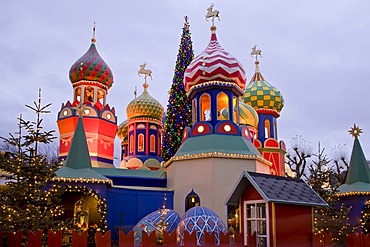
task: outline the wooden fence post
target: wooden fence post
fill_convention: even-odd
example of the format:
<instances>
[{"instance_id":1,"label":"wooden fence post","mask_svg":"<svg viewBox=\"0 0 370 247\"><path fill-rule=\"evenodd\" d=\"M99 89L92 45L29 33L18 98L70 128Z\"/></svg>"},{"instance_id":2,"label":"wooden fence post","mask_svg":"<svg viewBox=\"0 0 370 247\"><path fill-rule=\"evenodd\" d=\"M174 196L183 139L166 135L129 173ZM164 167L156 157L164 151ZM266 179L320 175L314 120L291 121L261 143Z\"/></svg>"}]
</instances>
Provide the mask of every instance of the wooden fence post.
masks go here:
<instances>
[{"instance_id":1,"label":"wooden fence post","mask_svg":"<svg viewBox=\"0 0 370 247\"><path fill-rule=\"evenodd\" d=\"M134 233L135 232L131 231L126 235L122 230L119 230L119 247L134 247Z\"/></svg>"},{"instance_id":2,"label":"wooden fence post","mask_svg":"<svg viewBox=\"0 0 370 247\"><path fill-rule=\"evenodd\" d=\"M163 244L164 247L170 247L177 246L177 235L175 231L170 234L166 231L164 231L164 235Z\"/></svg>"},{"instance_id":3,"label":"wooden fence post","mask_svg":"<svg viewBox=\"0 0 370 247\"><path fill-rule=\"evenodd\" d=\"M48 246L58 247L62 247L62 230L58 230L55 234L52 230L49 230L48 233Z\"/></svg>"},{"instance_id":4,"label":"wooden fence post","mask_svg":"<svg viewBox=\"0 0 370 247\"><path fill-rule=\"evenodd\" d=\"M37 231L35 235L31 230L28 230L28 246L31 247L41 247L42 245L42 240L41 242L42 235L42 231L40 230Z\"/></svg>"},{"instance_id":5,"label":"wooden fence post","mask_svg":"<svg viewBox=\"0 0 370 247\"><path fill-rule=\"evenodd\" d=\"M143 231L142 234L142 241L141 246L146 247L155 247L156 245L156 231L152 231L148 237L148 234L147 233Z\"/></svg>"},{"instance_id":6,"label":"wooden fence post","mask_svg":"<svg viewBox=\"0 0 370 247\"><path fill-rule=\"evenodd\" d=\"M96 240L96 247L111 247L111 232L109 229L103 236L102 232L98 231L97 231L95 236Z\"/></svg>"},{"instance_id":7,"label":"wooden fence post","mask_svg":"<svg viewBox=\"0 0 370 247\"><path fill-rule=\"evenodd\" d=\"M11 232L8 233L8 245L12 247L21 247L22 245L22 231L19 231L15 233Z\"/></svg>"},{"instance_id":8,"label":"wooden fence post","mask_svg":"<svg viewBox=\"0 0 370 247\"><path fill-rule=\"evenodd\" d=\"M72 247L87 247L87 231L83 231L81 235L77 232L76 231L72 231Z\"/></svg>"}]
</instances>

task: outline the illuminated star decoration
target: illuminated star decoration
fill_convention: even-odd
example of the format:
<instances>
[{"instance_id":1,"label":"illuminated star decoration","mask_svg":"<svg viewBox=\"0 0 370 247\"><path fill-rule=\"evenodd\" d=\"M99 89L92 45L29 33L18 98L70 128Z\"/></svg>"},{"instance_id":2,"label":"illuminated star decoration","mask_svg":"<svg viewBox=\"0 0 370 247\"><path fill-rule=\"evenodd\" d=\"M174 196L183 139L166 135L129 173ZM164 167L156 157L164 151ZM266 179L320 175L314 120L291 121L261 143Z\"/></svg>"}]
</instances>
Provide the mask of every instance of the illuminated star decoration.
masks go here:
<instances>
[{"instance_id":1,"label":"illuminated star decoration","mask_svg":"<svg viewBox=\"0 0 370 247\"><path fill-rule=\"evenodd\" d=\"M358 125L357 127L355 123L354 126L348 131L350 135L352 135L355 139L359 138L357 137L360 136L361 133L363 133L362 129L360 129Z\"/></svg>"}]
</instances>

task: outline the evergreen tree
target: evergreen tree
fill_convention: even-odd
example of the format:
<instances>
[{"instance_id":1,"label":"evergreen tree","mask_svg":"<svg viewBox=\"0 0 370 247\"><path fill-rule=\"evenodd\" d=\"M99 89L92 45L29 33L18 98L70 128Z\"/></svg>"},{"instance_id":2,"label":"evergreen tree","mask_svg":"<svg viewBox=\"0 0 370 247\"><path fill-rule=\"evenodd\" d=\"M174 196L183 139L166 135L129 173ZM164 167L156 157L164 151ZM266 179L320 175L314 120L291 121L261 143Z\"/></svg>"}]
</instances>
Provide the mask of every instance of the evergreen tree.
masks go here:
<instances>
[{"instance_id":1,"label":"evergreen tree","mask_svg":"<svg viewBox=\"0 0 370 247\"><path fill-rule=\"evenodd\" d=\"M162 156L165 161L169 160L176 152L181 145L183 132L186 126L191 126L192 120L191 107L191 103L184 88L183 80L184 78L184 72L194 57L188 19L185 16L185 21L176 63L172 85L170 91L164 126L164 132L162 146Z\"/></svg>"},{"instance_id":2,"label":"evergreen tree","mask_svg":"<svg viewBox=\"0 0 370 247\"><path fill-rule=\"evenodd\" d=\"M17 231L22 230L24 236L29 229L35 232L40 228L45 234L48 229L57 229L60 222L53 218L62 214L62 209L59 204L62 191L55 187L50 191L44 190L47 183L55 176L55 172L59 167L58 163L49 163L45 155L40 154L40 145L49 145L55 137L53 137L53 131L43 131L41 114L50 113L47 109L51 104L41 106L41 90L39 94L38 102L34 102L34 107L25 105L36 113L36 122L27 121L19 117L19 131L15 135L9 134L9 138L1 137L6 145L14 147L11 152L4 153L0 155L0 168L4 173L7 179L6 186L0 193L1 202L0 209L0 230L7 231Z\"/></svg>"},{"instance_id":3,"label":"evergreen tree","mask_svg":"<svg viewBox=\"0 0 370 247\"><path fill-rule=\"evenodd\" d=\"M329 159L325 153L325 149L322 150L319 143L318 153L314 154L315 160L314 158L308 167L308 178L307 182L316 192L320 196L328 203L328 207L316 208L314 212L314 232L317 234L332 234L334 246L344 246L345 244L346 237L352 230L350 226L348 217L350 209L345 207L345 205L338 202L339 198L335 194L337 188L341 185L336 178L338 174L336 174L337 171L332 164L333 162Z\"/></svg>"}]
</instances>

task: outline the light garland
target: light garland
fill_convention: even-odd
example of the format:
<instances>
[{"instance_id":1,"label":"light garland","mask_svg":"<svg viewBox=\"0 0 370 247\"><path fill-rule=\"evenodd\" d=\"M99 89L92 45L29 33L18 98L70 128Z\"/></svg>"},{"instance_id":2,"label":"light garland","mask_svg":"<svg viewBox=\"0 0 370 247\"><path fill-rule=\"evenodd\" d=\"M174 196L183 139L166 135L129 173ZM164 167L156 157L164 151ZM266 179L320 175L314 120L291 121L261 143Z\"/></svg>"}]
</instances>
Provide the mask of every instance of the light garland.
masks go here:
<instances>
[{"instance_id":1,"label":"light garland","mask_svg":"<svg viewBox=\"0 0 370 247\"><path fill-rule=\"evenodd\" d=\"M370 200L366 201L364 209L361 211L361 215L360 222L362 231L366 234L370 232Z\"/></svg>"},{"instance_id":2,"label":"light garland","mask_svg":"<svg viewBox=\"0 0 370 247\"><path fill-rule=\"evenodd\" d=\"M112 180L108 179L104 180L103 179L89 178L90 179L84 178L72 178L58 177L54 177L56 178L52 178L51 181L58 182L65 182L63 183L69 182L84 183L88 183L107 184L111 186L113 185L113 184Z\"/></svg>"},{"instance_id":3,"label":"light garland","mask_svg":"<svg viewBox=\"0 0 370 247\"><path fill-rule=\"evenodd\" d=\"M231 82L223 81L219 81L215 80L217 81L209 81L198 84L192 86L187 94L189 97L194 90L205 87L217 85L215 86L227 86L235 88L242 94L245 92L240 88L240 86L233 81Z\"/></svg>"},{"instance_id":4,"label":"light garland","mask_svg":"<svg viewBox=\"0 0 370 247\"><path fill-rule=\"evenodd\" d=\"M273 164L262 157L256 155L242 154L234 154L218 152L207 152L209 153L189 154L172 157L170 160L165 163L165 167L166 167L171 163L174 161L187 160L195 159L212 158L226 158L237 159L258 160L271 166Z\"/></svg>"},{"instance_id":5,"label":"light garland","mask_svg":"<svg viewBox=\"0 0 370 247\"><path fill-rule=\"evenodd\" d=\"M360 195L361 196L370 195L370 192L363 191L359 192L361 191L356 191L352 192L346 192L338 193L335 195L339 197L344 196L356 196Z\"/></svg>"}]
</instances>

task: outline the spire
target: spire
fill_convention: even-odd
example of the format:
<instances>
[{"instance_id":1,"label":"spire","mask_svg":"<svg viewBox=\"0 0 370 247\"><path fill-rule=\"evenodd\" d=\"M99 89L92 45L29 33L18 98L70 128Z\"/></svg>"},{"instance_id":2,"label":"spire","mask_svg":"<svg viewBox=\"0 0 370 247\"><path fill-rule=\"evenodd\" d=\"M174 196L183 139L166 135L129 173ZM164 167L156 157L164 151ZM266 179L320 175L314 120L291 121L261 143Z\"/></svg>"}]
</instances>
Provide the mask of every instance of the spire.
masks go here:
<instances>
[{"instance_id":1,"label":"spire","mask_svg":"<svg viewBox=\"0 0 370 247\"><path fill-rule=\"evenodd\" d=\"M257 49L257 45L255 45L252 49L251 56L255 56L255 73L251 80L251 82L258 81L264 81L264 79L261 73L260 72L259 65L258 56L262 57L261 54L261 50L259 49Z\"/></svg>"},{"instance_id":2,"label":"spire","mask_svg":"<svg viewBox=\"0 0 370 247\"><path fill-rule=\"evenodd\" d=\"M86 138L82 117L79 117L70 148L67 159L65 165L67 167L73 168L75 169L92 168L89 152L87 143Z\"/></svg>"},{"instance_id":3,"label":"spire","mask_svg":"<svg viewBox=\"0 0 370 247\"><path fill-rule=\"evenodd\" d=\"M93 35L91 41L93 43L97 42L96 41L95 36L95 30L96 32L95 24L96 24L94 21L93 31Z\"/></svg>"},{"instance_id":4,"label":"spire","mask_svg":"<svg viewBox=\"0 0 370 247\"><path fill-rule=\"evenodd\" d=\"M346 180L346 184L352 184L358 182L370 183L370 170L363 152L362 148L358 139L358 137L362 131L358 126L354 125L349 132L355 138L351 156L351 158L348 171Z\"/></svg>"}]
</instances>

